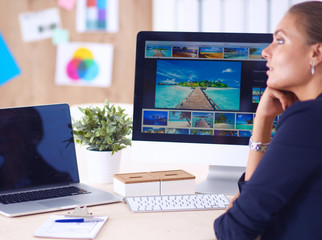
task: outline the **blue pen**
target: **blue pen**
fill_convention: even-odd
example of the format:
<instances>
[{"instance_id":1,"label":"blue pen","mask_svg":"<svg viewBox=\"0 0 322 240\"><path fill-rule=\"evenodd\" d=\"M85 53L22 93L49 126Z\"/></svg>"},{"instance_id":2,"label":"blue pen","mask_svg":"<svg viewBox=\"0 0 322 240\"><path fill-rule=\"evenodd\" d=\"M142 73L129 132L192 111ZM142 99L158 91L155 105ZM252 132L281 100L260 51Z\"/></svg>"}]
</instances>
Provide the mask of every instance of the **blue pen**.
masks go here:
<instances>
[{"instance_id":1,"label":"blue pen","mask_svg":"<svg viewBox=\"0 0 322 240\"><path fill-rule=\"evenodd\" d=\"M75 219L59 219L55 220L55 222L62 223L66 223L81 222L97 222L104 221L103 219L95 218L77 218Z\"/></svg>"}]
</instances>

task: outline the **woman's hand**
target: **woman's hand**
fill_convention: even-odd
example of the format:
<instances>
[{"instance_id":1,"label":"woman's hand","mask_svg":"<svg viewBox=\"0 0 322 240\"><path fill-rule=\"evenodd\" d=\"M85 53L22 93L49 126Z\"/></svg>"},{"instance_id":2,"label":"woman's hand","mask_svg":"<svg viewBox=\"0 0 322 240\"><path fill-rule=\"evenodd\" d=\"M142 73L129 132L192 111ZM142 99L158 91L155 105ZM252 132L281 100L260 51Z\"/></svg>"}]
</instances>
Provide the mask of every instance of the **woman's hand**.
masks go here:
<instances>
[{"instance_id":1,"label":"woman's hand","mask_svg":"<svg viewBox=\"0 0 322 240\"><path fill-rule=\"evenodd\" d=\"M230 208L232 208L233 205L235 200L239 197L240 193L239 190L236 195L233 197L228 206L226 209L226 213Z\"/></svg>"},{"instance_id":2,"label":"woman's hand","mask_svg":"<svg viewBox=\"0 0 322 240\"><path fill-rule=\"evenodd\" d=\"M287 107L288 107L298 100L298 99L294 93L290 92L282 91L267 87L261 99L256 112L256 116L263 117L266 119L269 119L274 120L276 116L277 116L285 111Z\"/></svg>"}]
</instances>

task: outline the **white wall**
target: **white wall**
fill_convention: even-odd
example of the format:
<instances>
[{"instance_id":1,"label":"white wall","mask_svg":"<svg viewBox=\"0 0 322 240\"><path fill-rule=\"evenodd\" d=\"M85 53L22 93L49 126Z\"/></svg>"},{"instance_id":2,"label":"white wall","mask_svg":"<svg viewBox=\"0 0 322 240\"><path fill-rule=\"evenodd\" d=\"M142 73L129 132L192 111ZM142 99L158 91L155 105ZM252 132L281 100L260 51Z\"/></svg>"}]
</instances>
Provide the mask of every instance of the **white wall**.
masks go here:
<instances>
[{"instance_id":1,"label":"white wall","mask_svg":"<svg viewBox=\"0 0 322 240\"><path fill-rule=\"evenodd\" d=\"M187 31L220 32L246 32L269 33L273 32L277 24L291 5L306 1L300 0L153 0L153 30L158 31Z\"/></svg>"}]
</instances>

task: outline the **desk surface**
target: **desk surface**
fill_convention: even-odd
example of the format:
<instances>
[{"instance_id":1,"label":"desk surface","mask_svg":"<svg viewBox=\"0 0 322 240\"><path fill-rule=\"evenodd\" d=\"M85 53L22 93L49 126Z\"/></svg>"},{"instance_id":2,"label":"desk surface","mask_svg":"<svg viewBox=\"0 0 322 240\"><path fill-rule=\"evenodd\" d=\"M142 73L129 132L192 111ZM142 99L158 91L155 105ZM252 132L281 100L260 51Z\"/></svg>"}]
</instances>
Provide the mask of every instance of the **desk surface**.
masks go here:
<instances>
[{"instance_id":1,"label":"desk surface","mask_svg":"<svg viewBox=\"0 0 322 240\"><path fill-rule=\"evenodd\" d=\"M160 239L165 240L170 239L199 240L205 240L216 239L213 230L213 221L225 211L221 210L201 211L175 212L151 213L131 213L127 205L123 203L119 203L88 207L89 211L98 216L109 216L108 222L102 229L96 239L102 239L121 240L125 239L156 240ZM65 214L70 211L68 210L54 212L13 218L8 218L0 215L0 233L1 239L12 240L20 240L39 239L32 236L37 228L43 224L52 213ZM149 163L144 163L129 161L122 158L121 168L121 172L151 171L158 170L183 169L195 175L197 183L205 178L207 173L207 166L201 166L189 165L185 166L179 165L160 165ZM79 159L81 181L86 183L86 165ZM108 191L113 191L113 184L103 184L95 186Z\"/></svg>"}]
</instances>

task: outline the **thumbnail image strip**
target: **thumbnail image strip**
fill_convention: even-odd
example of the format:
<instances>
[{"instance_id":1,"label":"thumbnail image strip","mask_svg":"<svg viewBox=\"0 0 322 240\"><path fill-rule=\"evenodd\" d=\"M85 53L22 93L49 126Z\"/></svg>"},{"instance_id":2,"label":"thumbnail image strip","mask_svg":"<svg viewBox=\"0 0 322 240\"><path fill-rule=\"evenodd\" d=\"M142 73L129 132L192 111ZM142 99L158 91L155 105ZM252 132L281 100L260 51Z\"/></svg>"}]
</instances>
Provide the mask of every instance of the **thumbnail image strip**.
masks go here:
<instances>
[{"instance_id":1,"label":"thumbnail image strip","mask_svg":"<svg viewBox=\"0 0 322 240\"><path fill-rule=\"evenodd\" d=\"M198 47L178 46L173 46L172 51L172 57L187 58L197 58L198 56Z\"/></svg>"},{"instance_id":2,"label":"thumbnail image strip","mask_svg":"<svg viewBox=\"0 0 322 240\"><path fill-rule=\"evenodd\" d=\"M214 130L214 136L238 136L238 131L237 131L231 130L233 131L225 130Z\"/></svg>"},{"instance_id":3,"label":"thumbnail image strip","mask_svg":"<svg viewBox=\"0 0 322 240\"><path fill-rule=\"evenodd\" d=\"M230 48L226 47L228 48L224 48L224 59L248 59L248 55L249 49L247 48Z\"/></svg>"},{"instance_id":4,"label":"thumbnail image strip","mask_svg":"<svg viewBox=\"0 0 322 240\"><path fill-rule=\"evenodd\" d=\"M179 111L170 111L169 114L169 122L168 126L172 128L178 128L176 127L182 128L189 127L187 128L191 127L191 112Z\"/></svg>"},{"instance_id":5,"label":"thumbnail image strip","mask_svg":"<svg viewBox=\"0 0 322 240\"><path fill-rule=\"evenodd\" d=\"M251 137L252 133L252 131L244 130L240 130L239 133L239 135L237 136L242 137Z\"/></svg>"},{"instance_id":6,"label":"thumbnail image strip","mask_svg":"<svg viewBox=\"0 0 322 240\"><path fill-rule=\"evenodd\" d=\"M249 59L256 59L256 60L260 59L264 59L262 55L262 52L265 47L266 49L266 46L261 46L263 47L253 47L249 49Z\"/></svg>"},{"instance_id":7,"label":"thumbnail image strip","mask_svg":"<svg viewBox=\"0 0 322 240\"><path fill-rule=\"evenodd\" d=\"M199 129L190 129L190 135L199 135L212 136L213 134L213 130Z\"/></svg>"},{"instance_id":8,"label":"thumbnail image strip","mask_svg":"<svg viewBox=\"0 0 322 240\"><path fill-rule=\"evenodd\" d=\"M189 133L189 129L179 128L167 128L166 131L167 134L173 134L184 135L188 135Z\"/></svg>"},{"instance_id":9,"label":"thumbnail image strip","mask_svg":"<svg viewBox=\"0 0 322 240\"><path fill-rule=\"evenodd\" d=\"M149 44L146 48L146 57L171 57L171 47L169 46L151 46Z\"/></svg>"},{"instance_id":10,"label":"thumbnail image strip","mask_svg":"<svg viewBox=\"0 0 322 240\"><path fill-rule=\"evenodd\" d=\"M236 129L245 130L251 130L253 129L253 125L254 115L251 113L237 113L236 118Z\"/></svg>"},{"instance_id":11,"label":"thumbnail image strip","mask_svg":"<svg viewBox=\"0 0 322 240\"><path fill-rule=\"evenodd\" d=\"M234 113L222 113L219 112L215 113L215 121L214 128L217 129L235 129L235 122L236 114Z\"/></svg>"},{"instance_id":12,"label":"thumbnail image strip","mask_svg":"<svg viewBox=\"0 0 322 240\"><path fill-rule=\"evenodd\" d=\"M223 59L223 48L221 47L217 47L210 46L206 47L200 47L199 52L199 58L204 58L219 59Z\"/></svg>"},{"instance_id":13,"label":"thumbnail image strip","mask_svg":"<svg viewBox=\"0 0 322 240\"><path fill-rule=\"evenodd\" d=\"M192 127L203 128L213 128L214 117L214 113L210 112L193 112L192 117Z\"/></svg>"},{"instance_id":14,"label":"thumbnail image strip","mask_svg":"<svg viewBox=\"0 0 322 240\"><path fill-rule=\"evenodd\" d=\"M166 133L166 131L164 127L156 128L158 127L143 127L143 133L157 133L162 134Z\"/></svg>"},{"instance_id":15,"label":"thumbnail image strip","mask_svg":"<svg viewBox=\"0 0 322 240\"><path fill-rule=\"evenodd\" d=\"M143 125L161 125L166 126L167 124L168 116L168 112L166 111L158 111L148 110L144 110L143 115Z\"/></svg>"}]
</instances>

